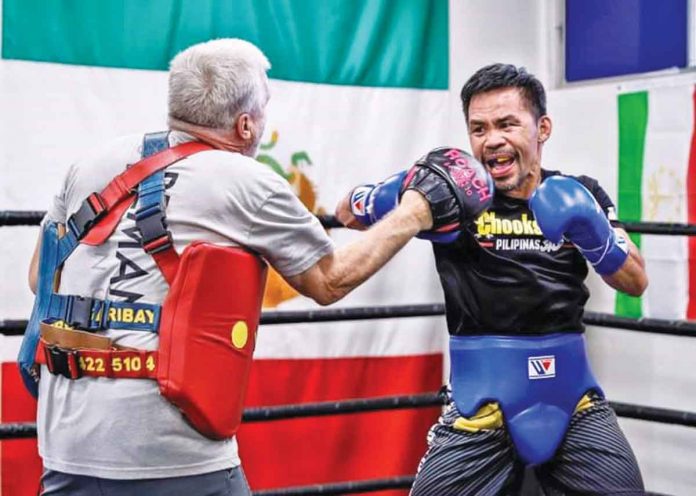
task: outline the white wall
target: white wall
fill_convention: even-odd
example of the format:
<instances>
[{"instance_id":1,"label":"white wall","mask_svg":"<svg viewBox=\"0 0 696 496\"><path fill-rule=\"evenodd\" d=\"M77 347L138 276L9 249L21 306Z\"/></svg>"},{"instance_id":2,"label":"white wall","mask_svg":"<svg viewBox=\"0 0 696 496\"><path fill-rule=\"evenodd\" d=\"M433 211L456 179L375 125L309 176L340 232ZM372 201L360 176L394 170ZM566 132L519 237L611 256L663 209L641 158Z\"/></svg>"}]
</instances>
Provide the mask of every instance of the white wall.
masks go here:
<instances>
[{"instance_id":1,"label":"white wall","mask_svg":"<svg viewBox=\"0 0 696 496\"><path fill-rule=\"evenodd\" d=\"M609 83L577 85L554 90L557 68L551 63L559 48L550 42L559 35L554 22L558 15L559 2L550 0L450 0L451 55L450 76L453 108L451 128L460 146L465 144L466 134L458 99L459 90L466 78L481 66L495 62L508 62L523 66L540 77L548 89L548 109L554 123L553 135L546 148L543 165L547 168L595 176L616 202L618 155L617 93L621 84L640 89L657 84L674 75L656 76L647 80L613 81ZM696 360L696 339L590 327L587 333L593 366L609 398L616 401L696 412L696 376L693 365ZM640 463L647 489L676 496L696 494L696 471L692 470L696 448L696 429L621 418L620 423L632 444ZM593 274L588 281L592 294L588 310L613 313L614 292ZM677 82L696 79L693 74L676 77Z\"/></svg>"},{"instance_id":2,"label":"white wall","mask_svg":"<svg viewBox=\"0 0 696 496\"><path fill-rule=\"evenodd\" d=\"M466 129L459 98L460 91L464 83L477 69L489 64L499 62L525 66L531 72L546 78L544 63L546 57L545 46L542 39L546 34L542 27L548 13L542 0L450 0L450 59L449 76L451 96L451 135L447 138L460 147L469 148Z\"/></svg>"},{"instance_id":3,"label":"white wall","mask_svg":"<svg viewBox=\"0 0 696 496\"><path fill-rule=\"evenodd\" d=\"M609 398L616 401L696 412L696 395L683 393L687 391L696 391L696 376L693 372L693 364L696 357L696 339L591 327L588 331L589 346L595 370ZM585 173L596 177L615 200L617 193L618 122L616 101L619 83L552 90L549 95L549 108L555 123L554 135L547 150L546 163L573 173ZM696 450L696 429L635 420L622 419L621 423L638 456L647 486L651 490L680 495L692 494L696 485L696 474L690 465ZM592 311L613 312L614 292L594 275L590 281L592 296L588 306ZM651 85L656 81L634 81L630 84L637 89ZM679 79L695 79L688 75Z\"/></svg>"}]
</instances>

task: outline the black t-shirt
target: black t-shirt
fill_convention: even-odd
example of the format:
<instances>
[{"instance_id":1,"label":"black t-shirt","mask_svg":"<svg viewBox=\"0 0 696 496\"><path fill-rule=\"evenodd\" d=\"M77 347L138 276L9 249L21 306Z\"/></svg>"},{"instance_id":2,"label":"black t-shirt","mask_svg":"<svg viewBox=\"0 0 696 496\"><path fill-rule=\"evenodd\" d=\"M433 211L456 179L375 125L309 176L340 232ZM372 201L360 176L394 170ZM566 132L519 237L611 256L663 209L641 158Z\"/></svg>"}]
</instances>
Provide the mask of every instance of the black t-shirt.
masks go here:
<instances>
[{"instance_id":1,"label":"black t-shirt","mask_svg":"<svg viewBox=\"0 0 696 496\"><path fill-rule=\"evenodd\" d=\"M583 282L588 272L587 263L578 250L569 242L554 244L543 237L526 200L511 198L496 192L491 208L473 221L453 244L433 244L437 268L445 295L446 313L449 332L454 335L499 334L517 335L559 332L576 332L584 330L582 323L583 307L590 294ZM592 193L611 221L615 219L614 204L595 179L585 176L569 176L578 180ZM542 170L542 181L551 175L560 175L558 171Z\"/></svg>"}]
</instances>

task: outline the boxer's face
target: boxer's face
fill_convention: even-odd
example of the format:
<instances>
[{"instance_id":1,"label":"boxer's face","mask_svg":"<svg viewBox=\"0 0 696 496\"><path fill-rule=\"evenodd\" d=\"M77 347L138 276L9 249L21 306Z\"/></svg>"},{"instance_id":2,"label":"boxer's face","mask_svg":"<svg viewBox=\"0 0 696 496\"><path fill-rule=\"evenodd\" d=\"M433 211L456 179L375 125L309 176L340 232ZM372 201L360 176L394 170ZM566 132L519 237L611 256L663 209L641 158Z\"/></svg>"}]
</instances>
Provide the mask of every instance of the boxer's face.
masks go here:
<instances>
[{"instance_id":1,"label":"boxer's face","mask_svg":"<svg viewBox=\"0 0 696 496\"><path fill-rule=\"evenodd\" d=\"M541 149L544 141L550 136L551 122L547 115L537 120L533 112L519 88L501 88L474 95L469 104L468 130L472 151L478 160L485 164L494 179L496 188L509 196L527 199L538 183L540 176Z\"/></svg>"}]
</instances>

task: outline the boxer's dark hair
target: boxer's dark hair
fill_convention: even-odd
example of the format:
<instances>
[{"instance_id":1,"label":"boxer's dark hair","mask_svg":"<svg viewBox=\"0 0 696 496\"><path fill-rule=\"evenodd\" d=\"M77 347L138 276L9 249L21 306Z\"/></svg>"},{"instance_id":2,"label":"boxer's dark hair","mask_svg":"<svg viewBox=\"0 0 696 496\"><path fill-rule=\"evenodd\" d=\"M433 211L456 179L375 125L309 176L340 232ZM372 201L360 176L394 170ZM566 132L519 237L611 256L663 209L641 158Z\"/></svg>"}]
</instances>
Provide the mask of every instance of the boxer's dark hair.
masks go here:
<instances>
[{"instance_id":1,"label":"boxer's dark hair","mask_svg":"<svg viewBox=\"0 0 696 496\"><path fill-rule=\"evenodd\" d=\"M537 119L546 114L546 96L544 88L540 81L523 67L519 67L509 64L496 63L481 68L464 84L460 95L464 114L468 122L469 104L474 95L501 88L519 88L533 113Z\"/></svg>"}]
</instances>

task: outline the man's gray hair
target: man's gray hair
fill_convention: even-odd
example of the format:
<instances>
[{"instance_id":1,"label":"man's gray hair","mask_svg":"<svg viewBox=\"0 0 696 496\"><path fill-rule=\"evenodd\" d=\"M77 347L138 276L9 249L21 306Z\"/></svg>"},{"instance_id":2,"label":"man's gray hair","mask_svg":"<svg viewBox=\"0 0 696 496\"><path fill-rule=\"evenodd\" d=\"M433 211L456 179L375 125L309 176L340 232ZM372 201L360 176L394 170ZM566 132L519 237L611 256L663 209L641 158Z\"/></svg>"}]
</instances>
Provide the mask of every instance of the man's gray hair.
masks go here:
<instances>
[{"instance_id":1,"label":"man's gray hair","mask_svg":"<svg viewBox=\"0 0 696 496\"><path fill-rule=\"evenodd\" d=\"M270 70L270 63L264 54L253 44L240 39L218 39L194 45L177 54L170 63L169 80L169 121L176 120L216 129L229 129L240 114L247 113L258 116L265 106L267 99L266 71Z\"/></svg>"}]
</instances>

